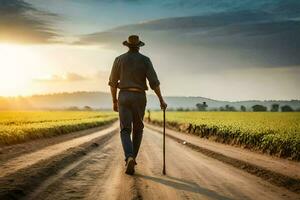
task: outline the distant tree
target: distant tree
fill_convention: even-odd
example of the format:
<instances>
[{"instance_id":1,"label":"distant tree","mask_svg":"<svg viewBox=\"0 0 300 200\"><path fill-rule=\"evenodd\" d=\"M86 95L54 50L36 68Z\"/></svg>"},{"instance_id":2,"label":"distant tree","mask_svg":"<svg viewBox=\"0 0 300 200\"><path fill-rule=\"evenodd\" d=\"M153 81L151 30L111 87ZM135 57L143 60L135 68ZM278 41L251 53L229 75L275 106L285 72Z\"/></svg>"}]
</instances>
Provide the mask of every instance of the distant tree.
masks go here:
<instances>
[{"instance_id":1,"label":"distant tree","mask_svg":"<svg viewBox=\"0 0 300 200\"><path fill-rule=\"evenodd\" d=\"M234 106L230 106L228 111L236 111L236 108Z\"/></svg>"},{"instance_id":2,"label":"distant tree","mask_svg":"<svg viewBox=\"0 0 300 200\"><path fill-rule=\"evenodd\" d=\"M246 111L246 107L243 105L241 105L240 109L243 113L244 112Z\"/></svg>"},{"instance_id":3,"label":"distant tree","mask_svg":"<svg viewBox=\"0 0 300 200\"><path fill-rule=\"evenodd\" d=\"M72 106L68 108L65 110L75 111L79 111L80 109L76 106Z\"/></svg>"},{"instance_id":4,"label":"distant tree","mask_svg":"<svg viewBox=\"0 0 300 200\"><path fill-rule=\"evenodd\" d=\"M281 111L284 112L293 112L294 111L292 107L288 105L285 105L281 107Z\"/></svg>"},{"instance_id":5,"label":"distant tree","mask_svg":"<svg viewBox=\"0 0 300 200\"><path fill-rule=\"evenodd\" d=\"M83 110L88 111L92 111L93 109L89 106L84 106Z\"/></svg>"},{"instance_id":6,"label":"distant tree","mask_svg":"<svg viewBox=\"0 0 300 200\"><path fill-rule=\"evenodd\" d=\"M267 107L266 107L262 105L254 105L253 107L252 105L252 110L255 112L263 112L267 111Z\"/></svg>"},{"instance_id":7,"label":"distant tree","mask_svg":"<svg viewBox=\"0 0 300 200\"><path fill-rule=\"evenodd\" d=\"M225 107L225 111L236 111L235 107L234 106L226 105Z\"/></svg>"},{"instance_id":8,"label":"distant tree","mask_svg":"<svg viewBox=\"0 0 300 200\"><path fill-rule=\"evenodd\" d=\"M198 111L206 111L206 108L209 106L205 103L207 102L203 102L201 105L201 103L197 103L196 106Z\"/></svg>"},{"instance_id":9,"label":"distant tree","mask_svg":"<svg viewBox=\"0 0 300 200\"><path fill-rule=\"evenodd\" d=\"M271 108L271 112L278 112L279 110L279 104L272 104Z\"/></svg>"},{"instance_id":10,"label":"distant tree","mask_svg":"<svg viewBox=\"0 0 300 200\"><path fill-rule=\"evenodd\" d=\"M181 111L179 112L184 111L184 108L180 107L176 109L178 110L176 111Z\"/></svg>"},{"instance_id":11,"label":"distant tree","mask_svg":"<svg viewBox=\"0 0 300 200\"><path fill-rule=\"evenodd\" d=\"M222 111L226 111L224 107L220 107L219 110Z\"/></svg>"},{"instance_id":12,"label":"distant tree","mask_svg":"<svg viewBox=\"0 0 300 200\"><path fill-rule=\"evenodd\" d=\"M225 105L225 110L228 111L230 106L229 105Z\"/></svg>"},{"instance_id":13,"label":"distant tree","mask_svg":"<svg viewBox=\"0 0 300 200\"><path fill-rule=\"evenodd\" d=\"M294 111L299 112L300 112L300 108L298 108Z\"/></svg>"}]
</instances>

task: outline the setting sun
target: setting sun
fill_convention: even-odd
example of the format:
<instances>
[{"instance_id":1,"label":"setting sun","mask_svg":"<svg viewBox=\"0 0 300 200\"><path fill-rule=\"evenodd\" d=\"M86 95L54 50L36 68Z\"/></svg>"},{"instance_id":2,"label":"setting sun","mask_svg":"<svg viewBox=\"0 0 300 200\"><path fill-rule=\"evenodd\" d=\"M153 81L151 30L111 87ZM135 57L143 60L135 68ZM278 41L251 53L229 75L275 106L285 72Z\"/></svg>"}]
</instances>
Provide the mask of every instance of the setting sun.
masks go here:
<instances>
[{"instance_id":1,"label":"setting sun","mask_svg":"<svg viewBox=\"0 0 300 200\"><path fill-rule=\"evenodd\" d=\"M0 86L0 96L26 96L39 93L45 93L84 90L90 90L107 89L106 84L101 84L102 82L106 82L106 73L108 73L106 67L110 65L111 57L115 52L99 48L64 45L40 45L36 44L32 45L26 44L20 44L0 43L0 65L1 69L0 78L2 82Z\"/></svg>"},{"instance_id":2,"label":"setting sun","mask_svg":"<svg viewBox=\"0 0 300 200\"><path fill-rule=\"evenodd\" d=\"M27 87L31 80L32 67L36 61L35 60L34 56L30 50L31 47L12 44L0 44L0 53L1 69L0 78L2 82L0 86L0 94L4 96L20 95L29 92Z\"/></svg>"}]
</instances>

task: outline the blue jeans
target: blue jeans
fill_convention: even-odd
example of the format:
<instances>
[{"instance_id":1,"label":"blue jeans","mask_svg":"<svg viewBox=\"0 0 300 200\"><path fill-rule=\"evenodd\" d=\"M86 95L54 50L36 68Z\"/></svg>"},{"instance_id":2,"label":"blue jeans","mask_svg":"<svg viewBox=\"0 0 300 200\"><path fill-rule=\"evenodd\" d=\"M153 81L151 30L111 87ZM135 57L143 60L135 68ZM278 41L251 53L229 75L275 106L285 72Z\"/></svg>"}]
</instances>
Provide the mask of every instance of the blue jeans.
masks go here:
<instances>
[{"instance_id":1,"label":"blue jeans","mask_svg":"<svg viewBox=\"0 0 300 200\"><path fill-rule=\"evenodd\" d=\"M146 103L146 93L127 91L122 90L119 92L118 99L119 116L120 122L120 130L121 128L120 135L122 144L125 156L125 161L129 157L137 158L137 156L142 139L144 126L143 121L145 111ZM131 137L131 131L132 133L132 140Z\"/></svg>"}]
</instances>

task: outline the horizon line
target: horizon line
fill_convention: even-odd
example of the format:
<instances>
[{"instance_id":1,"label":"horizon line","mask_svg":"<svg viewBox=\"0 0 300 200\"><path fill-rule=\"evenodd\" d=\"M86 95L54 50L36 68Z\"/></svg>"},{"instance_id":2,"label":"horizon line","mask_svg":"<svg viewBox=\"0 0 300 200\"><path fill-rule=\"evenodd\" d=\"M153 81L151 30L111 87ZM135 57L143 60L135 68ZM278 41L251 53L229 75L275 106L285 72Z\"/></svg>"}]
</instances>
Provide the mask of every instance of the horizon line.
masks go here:
<instances>
[{"instance_id":1,"label":"horizon line","mask_svg":"<svg viewBox=\"0 0 300 200\"><path fill-rule=\"evenodd\" d=\"M104 93L109 94L109 92L97 90L93 90L89 91L88 90L82 91L78 90L80 91L67 91L48 93L39 93L28 95L24 95L6 96L1 96L0 94L0 98L28 98L36 96L46 96L64 94L86 93ZM207 97L199 96L191 96L169 95L164 97L169 98L183 98L181 97L190 98L206 98L204 99L215 101L232 102L239 103L237 102L256 101L262 102L265 101L300 101L300 99L268 99L260 100L256 99L238 100L225 100L215 99ZM155 94L147 94L147 96L151 96Z\"/></svg>"}]
</instances>

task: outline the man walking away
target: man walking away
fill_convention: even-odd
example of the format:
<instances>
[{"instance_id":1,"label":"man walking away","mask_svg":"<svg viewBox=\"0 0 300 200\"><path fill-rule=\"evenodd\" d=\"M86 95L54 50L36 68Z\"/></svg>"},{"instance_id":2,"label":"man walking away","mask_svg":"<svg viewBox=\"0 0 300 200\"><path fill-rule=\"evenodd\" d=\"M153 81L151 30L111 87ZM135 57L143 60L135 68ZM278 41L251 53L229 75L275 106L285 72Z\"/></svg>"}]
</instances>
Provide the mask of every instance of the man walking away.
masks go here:
<instances>
[{"instance_id":1,"label":"man walking away","mask_svg":"<svg viewBox=\"0 0 300 200\"><path fill-rule=\"evenodd\" d=\"M146 104L146 95L145 91L148 90L146 79L148 80L150 86L155 92L159 99L160 103L161 109L166 109L167 105L162 97L160 89L160 82L149 58L139 53L140 46L144 46L144 44L137 35L130 35L127 40L122 43L129 48L128 52L121 55L116 58L113 65L110 76L109 81L113 103L113 111L119 112L120 128L120 132L121 140L125 156L126 165L126 169L125 173L128 174L133 175L136 162L135 160L137 156L142 138L144 125L143 122ZM117 100L117 88L120 89ZM131 131L132 133L132 140L131 137Z\"/></svg>"}]
</instances>

